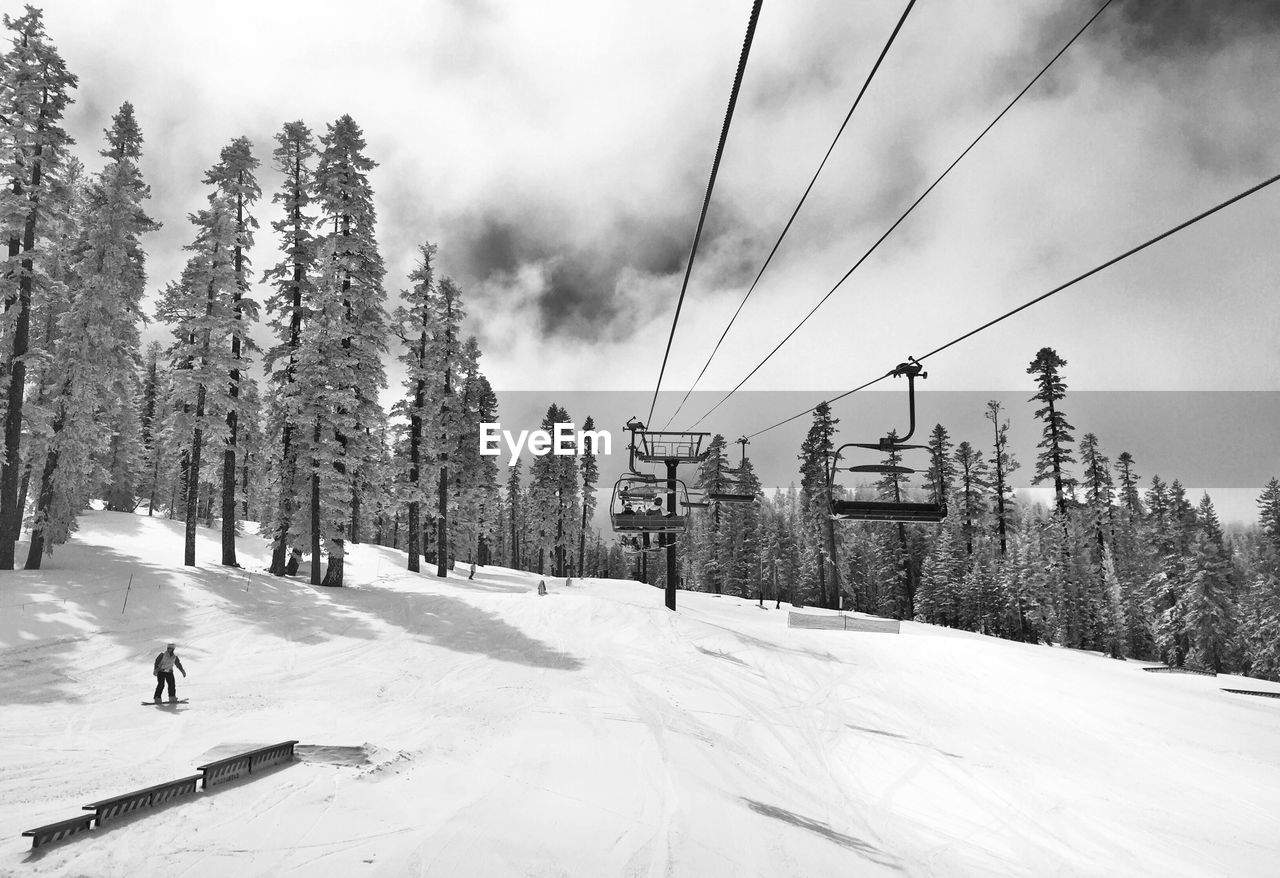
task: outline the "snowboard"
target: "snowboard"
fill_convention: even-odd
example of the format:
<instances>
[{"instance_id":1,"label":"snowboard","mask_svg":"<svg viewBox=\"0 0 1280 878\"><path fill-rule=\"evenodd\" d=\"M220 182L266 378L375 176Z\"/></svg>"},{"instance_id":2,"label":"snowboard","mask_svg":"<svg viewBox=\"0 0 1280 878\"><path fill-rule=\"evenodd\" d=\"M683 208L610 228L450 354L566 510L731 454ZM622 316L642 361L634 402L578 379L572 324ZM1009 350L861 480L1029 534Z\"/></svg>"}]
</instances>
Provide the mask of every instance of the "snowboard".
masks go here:
<instances>
[{"instance_id":1,"label":"snowboard","mask_svg":"<svg viewBox=\"0 0 1280 878\"><path fill-rule=\"evenodd\" d=\"M144 706L150 706L161 707L180 704L184 704L188 703L189 699L179 699L175 701L144 701L140 703Z\"/></svg>"}]
</instances>

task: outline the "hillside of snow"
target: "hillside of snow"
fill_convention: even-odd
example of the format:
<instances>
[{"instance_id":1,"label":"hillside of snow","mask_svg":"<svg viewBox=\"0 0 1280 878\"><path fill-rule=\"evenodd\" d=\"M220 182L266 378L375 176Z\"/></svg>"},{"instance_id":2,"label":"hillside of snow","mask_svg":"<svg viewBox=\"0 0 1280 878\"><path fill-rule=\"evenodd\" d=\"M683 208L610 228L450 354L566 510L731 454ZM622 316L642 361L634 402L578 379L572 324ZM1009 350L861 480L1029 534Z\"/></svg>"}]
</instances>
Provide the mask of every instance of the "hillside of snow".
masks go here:
<instances>
[{"instance_id":1,"label":"hillside of snow","mask_svg":"<svg viewBox=\"0 0 1280 878\"><path fill-rule=\"evenodd\" d=\"M1143 673L1140 664L904 622L900 635L788 628L786 607L681 591L679 613L664 610L661 591L630 581L546 579L549 595L537 596L538 576L497 568L455 571L448 580L405 572L403 552L355 546L346 567L351 588L327 589L265 575L267 545L254 535L239 541L240 572L218 566L217 533L200 530L199 567L183 569L181 523L95 511L40 572L0 572L0 876L700 876L1051 875L1268 876L1280 873L1280 700L1229 694L1224 687L1280 691L1277 685L1239 678ZM90 801L188 775L209 759L288 739L300 740L298 761L32 852L22 830L75 815ZM189 675L177 680L183 707L150 707L152 659L172 639Z\"/></svg>"}]
</instances>

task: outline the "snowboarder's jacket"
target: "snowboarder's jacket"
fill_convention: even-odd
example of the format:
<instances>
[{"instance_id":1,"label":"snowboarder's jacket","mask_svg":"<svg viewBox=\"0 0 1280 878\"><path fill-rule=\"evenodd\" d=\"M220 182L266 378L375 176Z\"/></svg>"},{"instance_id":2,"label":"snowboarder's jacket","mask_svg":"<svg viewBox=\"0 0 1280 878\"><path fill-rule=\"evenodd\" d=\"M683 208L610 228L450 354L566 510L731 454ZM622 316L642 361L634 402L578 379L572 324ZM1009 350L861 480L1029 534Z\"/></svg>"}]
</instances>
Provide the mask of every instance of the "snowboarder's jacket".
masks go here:
<instances>
[{"instance_id":1,"label":"snowboarder's jacket","mask_svg":"<svg viewBox=\"0 0 1280 878\"><path fill-rule=\"evenodd\" d=\"M155 659L153 671L156 676L165 673L172 673L175 666L185 675L185 671L179 658L172 652L166 651L159 654Z\"/></svg>"}]
</instances>

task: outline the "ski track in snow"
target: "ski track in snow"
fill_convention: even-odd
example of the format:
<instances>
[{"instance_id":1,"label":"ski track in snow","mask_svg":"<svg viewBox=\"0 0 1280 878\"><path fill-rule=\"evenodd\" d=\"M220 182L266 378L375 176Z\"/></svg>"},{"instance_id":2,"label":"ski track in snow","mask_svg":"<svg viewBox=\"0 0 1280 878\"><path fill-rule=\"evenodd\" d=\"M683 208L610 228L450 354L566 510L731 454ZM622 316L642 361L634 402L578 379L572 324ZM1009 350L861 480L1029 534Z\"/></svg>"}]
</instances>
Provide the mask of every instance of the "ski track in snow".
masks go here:
<instances>
[{"instance_id":1,"label":"ski track in snow","mask_svg":"<svg viewBox=\"0 0 1280 878\"><path fill-rule=\"evenodd\" d=\"M1229 695L1221 687L1280 690L1261 681L1141 673L1139 665L904 622L900 635L786 628L786 613L743 600L680 592L680 613L666 612L660 591L635 583L552 579L491 567L439 578L405 571L403 552L353 545L347 567L351 589L326 589L265 575L268 549L255 535L240 539L241 571L218 567L218 534L200 529L197 568L182 568L180 523L96 511L40 572L0 573L0 875L263 876L603 876L1050 875L1269 876L1280 872L1280 843L1271 824L1280 807L1280 701ZM85 802L193 773L196 764L239 750L296 737L304 745L296 762L123 820L33 854L21 830L77 814ZM151 658L173 638L190 676L177 680L186 712L142 710L132 704L152 691Z\"/></svg>"}]
</instances>

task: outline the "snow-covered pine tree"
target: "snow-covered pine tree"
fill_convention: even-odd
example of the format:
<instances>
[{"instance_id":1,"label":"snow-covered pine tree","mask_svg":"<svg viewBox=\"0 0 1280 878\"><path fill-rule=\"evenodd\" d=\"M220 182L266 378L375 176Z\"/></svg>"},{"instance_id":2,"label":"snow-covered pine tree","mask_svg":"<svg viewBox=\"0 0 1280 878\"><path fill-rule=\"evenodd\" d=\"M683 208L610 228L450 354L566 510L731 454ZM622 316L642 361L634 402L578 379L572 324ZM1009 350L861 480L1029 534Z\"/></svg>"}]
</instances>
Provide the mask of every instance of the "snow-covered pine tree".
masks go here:
<instances>
[{"instance_id":1,"label":"snow-covered pine tree","mask_svg":"<svg viewBox=\"0 0 1280 878\"><path fill-rule=\"evenodd\" d=\"M906 524L898 522L894 528L886 533L888 548L897 569L898 587L896 591L894 617L901 619L909 619L915 616L915 580ZM875 484L876 495L879 500L898 503L903 502L909 483L909 476L896 472L887 472ZM881 462L885 466L899 468L902 464L902 456L899 450L890 450ZM896 430L891 430L887 437L893 444L898 441ZM887 533L897 537L895 541Z\"/></svg>"},{"instance_id":2,"label":"snow-covered pine tree","mask_svg":"<svg viewBox=\"0 0 1280 878\"><path fill-rule=\"evenodd\" d=\"M1101 621L1100 640L1112 658L1121 659L1125 657L1129 636L1123 591L1114 561L1113 545L1103 546L1101 564L1105 598L1105 609Z\"/></svg>"},{"instance_id":3,"label":"snow-covered pine tree","mask_svg":"<svg viewBox=\"0 0 1280 878\"><path fill-rule=\"evenodd\" d=\"M258 315L257 303L249 297L250 260L247 252L252 248L258 223L250 210L262 194L254 173L261 162L252 154L252 143L242 135L221 150L219 161L205 174L204 183L214 187L211 198L220 197L226 201L235 218L236 234L232 246L232 259L235 281L231 304L232 324L230 357L231 365L228 375L228 403L222 465L221 498L222 538L222 565L238 566L236 558L236 528L238 487L237 444L240 437L238 422L242 415L242 377L247 379L247 355L252 345L248 332Z\"/></svg>"},{"instance_id":4,"label":"snow-covered pine tree","mask_svg":"<svg viewBox=\"0 0 1280 878\"><path fill-rule=\"evenodd\" d=\"M1193 538L1185 597L1185 623L1188 631L1189 649L1186 662L1192 667L1217 672L1225 671L1230 645L1235 636L1232 594L1232 568L1231 559L1217 515L1209 495L1205 492L1197 509L1197 532Z\"/></svg>"},{"instance_id":5,"label":"snow-covered pine tree","mask_svg":"<svg viewBox=\"0 0 1280 878\"><path fill-rule=\"evenodd\" d=\"M726 557L724 533L728 525L721 503L712 501L705 514L695 517L694 550L692 554L694 579L706 591L722 595L728 561ZM720 434L714 434L704 450L704 458L699 463L695 485L701 492L728 492L728 465L725 437Z\"/></svg>"},{"instance_id":6,"label":"snow-covered pine tree","mask_svg":"<svg viewBox=\"0 0 1280 878\"><path fill-rule=\"evenodd\" d=\"M814 409L812 423L800 450L801 495L804 527L812 533L815 539L819 606L832 607L841 591L833 520L830 516L830 500L827 476L827 467L834 450L833 438L838 420L832 417L829 404L823 401Z\"/></svg>"},{"instance_id":7,"label":"snow-covered pine tree","mask_svg":"<svg viewBox=\"0 0 1280 878\"><path fill-rule=\"evenodd\" d=\"M62 173L51 179L46 202L45 243L37 254L36 271L41 281L40 294L32 300L32 334L27 365L27 382L34 396L24 401L25 444L17 508L25 511L34 474L37 488L47 449L52 415L49 402L61 392L58 347L61 316L69 309L71 293L79 285L74 269L74 253L83 217L84 191L88 185L83 166L77 159L69 158L61 169Z\"/></svg>"},{"instance_id":8,"label":"snow-covered pine tree","mask_svg":"<svg viewBox=\"0 0 1280 878\"><path fill-rule=\"evenodd\" d=\"M983 529L982 524L988 510L987 493L990 488L989 467L980 450L973 448L969 442L963 440L956 448L954 462L957 475L956 501L962 524L962 534L966 555L974 555L974 535Z\"/></svg>"},{"instance_id":9,"label":"snow-covered pine tree","mask_svg":"<svg viewBox=\"0 0 1280 878\"><path fill-rule=\"evenodd\" d=\"M949 518L947 522L939 531L928 554L924 560L915 608L927 622L953 627L961 626L961 585L966 569L966 554L964 550L962 526L958 518Z\"/></svg>"},{"instance_id":10,"label":"snow-covered pine tree","mask_svg":"<svg viewBox=\"0 0 1280 878\"><path fill-rule=\"evenodd\" d=\"M263 487L268 484L264 446L263 418L264 406L261 400L258 382L249 374L242 374L239 379L239 416L237 420L238 437L237 442L237 470L235 477L238 484L237 496L240 507L238 518L242 520L266 521L266 493Z\"/></svg>"},{"instance_id":11,"label":"snow-covered pine tree","mask_svg":"<svg viewBox=\"0 0 1280 878\"><path fill-rule=\"evenodd\" d=\"M139 494L146 499L149 517L154 515L157 494L159 459L157 441L162 415L159 408L162 376L160 364L163 348L157 340L148 343L143 358L141 389L140 436L144 467L144 471Z\"/></svg>"},{"instance_id":12,"label":"snow-covered pine tree","mask_svg":"<svg viewBox=\"0 0 1280 878\"><path fill-rule=\"evenodd\" d=\"M200 510L199 502L205 444L217 449L225 439L226 413L231 405L227 377L232 369L230 338L237 328L233 302L238 289L232 250L239 236L233 207L221 196L213 197L208 208L189 216L196 229L195 241L185 248L193 252L179 280L166 286L157 305L157 318L169 325L176 340L169 350L173 366L173 392L184 408L175 422L174 439L188 445L184 478L185 498L184 508L185 528L184 566L196 564L195 530Z\"/></svg>"},{"instance_id":13,"label":"snow-covered pine tree","mask_svg":"<svg viewBox=\"0 0 1280 878\"><path fill-rule=\"evenodd\" d=\"M273 195L272 202L283 207L284 216L271 224L281 239L282 261L265 273L263 278L274 288L266 302L270 325L278 343L266 353L265 364L272 386L273 409L278 413L271 428L280 438L275 457L270 533L272 541L271 574L284 576L290 543L294 540L312 546L312 582L319 583L319 532L312 536L309 517L300 514L310 508L311 482L299 476L299 449L313 433L313 424L302 417L299 396L298 360L305 320L313 298L316 249L313 231L315 220L310 211L314 193L313 161L318 154L312 133L302 121L288 122L275 137L277 145L273 153L274 169L283 175L282 187Z\"/></svg>"},{"instance_id":14,"label":"snow-covered pine tree","mask_svg":"<svg viewBox=\"0 0 1280 878\"><path fill-rule=\"evenodd\" d=\"M1258 499L1257 504L1259 511L1259 524L1263 537L1280 553L1280 479L1273 477L1268 481Z\"/></svg>"},{"instance_id":15,"label":"snow-covered pine tree","mask_svg":"<svg viewBox=\"0 0 1280 878\"><path fill-rule=\"evenodd\" d=\"M434 540L437 577L445 578L452 564L449 514L450 506L450 451L456 448L463 431L463 413L457 397L460 389L462 349L460 329L465 313L461 300L461 292L452 278L444 277L433 289L429 298L432 328L428 341L427 357L429 381L424 409L424 434L425 450L430 457L435 476L435 496L437 501Z\"/></svg>"},{"instance_id":16,"label":"snow-covered pine tree","mask_svg":"<svg viewBox=\"0 0 1280 878\"><path fill-rule=\"evenodd\" d=\"M993 424L994 433L992 462L993 475L991 483L992 493L995 503L995 527L998 539L1000 556L1004 557L1007 552L1010 520L1015 495L1008 477L1021 466L1008 449L1008 431L1010 427L1008 420L1001 420L1002 404L997 400L990 400L987 404L986 418Z\"/></svg>"},{"instance_id":17,"label":"snow-covered pine tree","mask_svg":"<svg viewBox=\"0 0 1280 878\"><path fill-rule=\"evenodd\" d=\"M479 520L477 560L482 565L492 563L496 545L504 531L500 514L502 499L498 476L498 463L496 457L477 455L477 468L473 477L479 501ZM493 423L499 420L498 397L484 373L477 373L476 403L477 409L477 425L482 422Z\"/></svg>"},{"instance_id":18,"label":"snow-covered pine tree","mask_svg":"<svg viewBox=\"0 0 1280 878\"><path fill-rule=\"evenodd\" d=\"M141 236L160 227L141 207L150 194L138 166L143 141L130 103L125 103L113 119L103 156L109 161L84 193L81 228L72 255L73 284L67 307L58 317L58 355L49 375L51 419L26 567L38 570L43 554L68 538L92 487L103 482L97 469L113 438L100 427L102 422L135 428L140 306L146 279Z\"/></svg>"},{"instance_id":19,"label":"snow-covered pine tree","mask_svg":"<svg viewBox=\"0 0 1280 878\"><path fill-rule=\"evenodd\" d=\"M1068 500L1074 492L1075 481L1065 469L1066 465L1075 462L1069 446L1074 440L1070 431L1074 429L1057 405L1065 397L1066 387L1059 370L1068 363L1051 348L1045 347L1040 350L1027 369L1027 373L1035 376L1037 391L1030 401L1040 402L1042 406L1036 410L1035 417L1044 421L1041 441L1036 446L1042 450L1037 458L1032 485L1051 479L1054 485L1056 510L1061 514L1066 514Z\"/></svg>"},{"instance_id":20,"label":"snow-covered pine tree","mask_svg":"<svg viewBox=\"0 0 1280 878\"><path fill-rule=\"evenodd\" d=\"M758 503L742 504L732 505L728 511L728 533L732 540L730 562L727 579L727 589L729 593L744 597L760 592L763 564L761 553L760 510ZM761 486L750 458L744 456L735 471L735 492L760 496ZM840 592L836 592L835 601L838 605Z\"/></svg>"},{"instance_id":21,"label":"snow-covered pine tree","mask_svg":"<svg viewBox=\"0 0 1280 878\"><path fill-rule=\"evenodd\" d=\"M3 16L3 26L10 34L12 48L0 57L0 175L8 184L0 188L0 231L8 245L6 266L0 278L5 311L0 321L0 391L3 395L4 431L0 470L0 570L12 570L24 510L19 503L19 484L22 467L21 442L33 302L39 297L39 278L36 269L38 238L46 233L49 190L67 156L66 151L73 142L60 123L77 82L45 31L42 11L28 4L20 17Z\"/></svg>"},{"instance_id":22,"label":"snow-covered pine tree","mask_svg":"<svg viewBox=\"0 0 1280 878\"><path fill-rule=\"evenodd\" d=\"M564 576L570 549L576 545L576 531L579 514L577 459L569 455L559 456L549 453L535 458L531 468L528 502L525 507L532 538L531 549L538 551L537 572L544 574L547 560L551 562L554 576ZM552 402L540 426L551 435L556 423L570 423L570 417L566 410Z\"/></svg>"},{"instance_id":23,"label":"snow-covered pine tree","mask_svg":"<svg viewBox=\"0 0 1280 878\"><path fill-rule=\"evenodd\" d=\"M522 569L525 561L522 547L525 517L523 492L521 482L523 462L519 460L510 467L506 484L506 506L510 531L507 563L514 569Z\"/></svg>"},{"instance_id":24,"label":"snow-covered pine tree","mask_svg":"<svg viewBox=\"0 0 1280 878\"><path fill-rule=\"evenodd\" d=\"M930 460L930 465L923 481L924 490L930 502L938 502L946 506L953 494L956 474L955 462L953 456L953 445L948 430L938 422L931 432L927 444Z\"/></svg>"},{"instance_id":25,"label":"snow-covered pine tree","mask_svg":"<svg viewBox=\"0 0 1280 878\"><path fill-rule=\"evenodd\" d=\"M317 371L306 394L321 436L313 441L313 459L327 466L328 473L313 473L313 487L322 493L312 508L328 547L329 562L322 585L343 586L345 541L359 542L360 502L359 472L377 454L372 432L384 419L377 397L386 384L382 355L385 351L388 325L383 284L385 269L374 234L376 215L367 173L377 165L365 155L366 144L360 127L346 114L327 127L315 175L315 197L321 233L316 242L318 275L314 310L317 329L307 341L306 366Z\"/></svg>"},{"instance_id":26,"label":"snow-covered pine tree","mask_svg":"<svg viewBox=\"0 0 1280 878\"><path fill-rule=\"evenodd\" d=\"M1114 472L1119 476L1118 497L1119 504L1114 513L1115 524L1111 547L1111 560L1115 576L1119 584L1124 617L1124 655L1147 657L1154 654L1147 600L1142 584L1149 580L1151 573L1151 553L1145 549L1139 533L1145 514L1138 488L1139 479L1134 458L1129 452L1122 452L1117 459Z\"/></svg>"},{"instance_id":27,"label":"snow-covered pine tree","mask_svg":"<svg viewBox=\"0 0 1280 878\"><path fill-rule=\"evenodd\" d=\"M580 460L580 466L582 507L579 540L577 569L580 575L585 575L586 567L585 553L589 522L596 508L596 487L599 477L599 472L595 450L592 446L592 437L585 438L583 454ZM582 429L586 432L595 431L595 425L592 417L588 416L584 422Z\"/></svg>"},{"instance_id":28,"label":"snow-covered pine tree","mask_svg":"<svg viewBox=\"0 0 1280 878\"><path fill-rule=\"evenodd\" d=\"M428 387L434 379L435 363L428 359L428 344L435 330L435 298L433 261L437 249L435 244L425 243L419 247L420 261L409 276L411 287L402 293L403 304L397 308L393 316L393 326L404 348L399 358L405 367L405 398L395 406L394 414L408 421L407 456L402 465L403 473L400 478L402 500L407 508L408 571L419 572L420 566L421 507L428 501L430 480L424 477L425 443L424 426L428 420L426 411Z\"/></svg>"},{"instance_id":29,"label":"snow-covered pine tree","mask_svg":"<svg viewBox=\"0 0 1280 878\"><path fill-rule=\"evenodd\" d=\"M1138 489L1139 479L1134 469L1135 462L1131 452L1125 451L1118 456L1115 468L1120 480L1118 492L1121 507L1127 511L1129 515L1136 518L1142 515L1144 511Z\"/></svg>"},{"instance_id":30,"label":"snow-covered pine tree","mask_svg":"<svg viewBox=\"0 0 1280 878\"><path fill-rule=\"evenodd\" d=\"M1081 464L1083 468L1083 483L1085 491L1085 503L1089 513L1090 523L1096 534L1100 552L1106 545L1106 534L1114 530L1114 507L1115 487L1110 468L1110 459L1102 453L1096 435L1090 432L1082 437L1080 445Z\"/></svg>"},{"instance_id":31,"label":"snow-covered pine tree","mask_svg":"<svg viewBox=\"0 0 1280 878\"><path fill-rule=\"evenodd\" d=\"M451 493L454 498L450 543L450 556L474 562L479 554L485 496L484 463L492 463L491 459L480 455L478 441L479 425L482 420L481 403L483 375L479 371L480 352L477 340L473 335L464 343L459 356L459 370L458 419L451 456Z\"/></svg>"}]
</instances>

